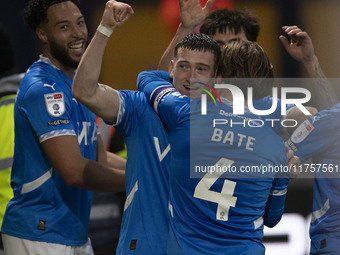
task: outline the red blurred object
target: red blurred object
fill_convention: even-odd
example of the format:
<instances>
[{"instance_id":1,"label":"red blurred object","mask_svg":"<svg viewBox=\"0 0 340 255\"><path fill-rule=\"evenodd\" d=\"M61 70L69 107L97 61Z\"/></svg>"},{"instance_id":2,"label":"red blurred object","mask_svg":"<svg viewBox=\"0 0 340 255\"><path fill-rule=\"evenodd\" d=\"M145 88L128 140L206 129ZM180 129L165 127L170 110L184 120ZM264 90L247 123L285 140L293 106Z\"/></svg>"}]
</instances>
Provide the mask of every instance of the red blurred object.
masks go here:
<instances>
[{"instance_id":1,"label":"red blurred object","mask_svg":"<svg viewBox=\"0 0 340 255\"><path fill-rule=\"evenodd\" d=\"M168 28L172 33L175 33L177 29L180 22L180 10L178 0L161 0L160 5L160 12L161 18L163 22ZM233 7L233 0L215 0L215 1L212 8L211 7L211 11L217 9L232 9ZM207 0L200 0L202 7L206 4Z\"/></svg>"}]
</instances>

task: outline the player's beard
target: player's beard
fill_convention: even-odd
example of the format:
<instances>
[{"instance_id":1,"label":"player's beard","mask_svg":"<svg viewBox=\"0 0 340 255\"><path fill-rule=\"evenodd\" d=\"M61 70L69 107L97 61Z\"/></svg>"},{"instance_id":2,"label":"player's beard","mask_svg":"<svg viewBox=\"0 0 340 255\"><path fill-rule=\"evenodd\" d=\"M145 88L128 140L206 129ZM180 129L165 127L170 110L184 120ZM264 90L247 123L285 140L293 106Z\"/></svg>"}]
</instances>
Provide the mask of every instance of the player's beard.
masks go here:
<instances>
[{"instance_id":1,"label":"player's beard","mask_svg":"<svg viewBox=\"0 0 340 255\"><path fill-rule=\"evenodd\" d=\"M68 53L67 49L63 46L59 44L54 41L51 41L50 44L50 48L52 56L56 59L64 66L70 67L75 69L77 68L80 61L80 60L81 59L77 60L72 59ZM88 44L88 40L86 40L85 45L85 50Z\"/></svg>"}]
</instances>

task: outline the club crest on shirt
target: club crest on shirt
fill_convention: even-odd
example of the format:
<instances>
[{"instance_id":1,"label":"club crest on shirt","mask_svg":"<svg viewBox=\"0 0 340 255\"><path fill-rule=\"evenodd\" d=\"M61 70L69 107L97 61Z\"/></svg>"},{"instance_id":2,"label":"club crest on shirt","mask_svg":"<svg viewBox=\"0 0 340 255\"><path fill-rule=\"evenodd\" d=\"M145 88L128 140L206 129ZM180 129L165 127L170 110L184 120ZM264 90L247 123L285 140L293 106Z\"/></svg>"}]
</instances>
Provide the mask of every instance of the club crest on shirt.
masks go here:
<instances>
[{"instance_id":1,"label":"club crest on shirt","mask_svg":"<svg viewBox=\"0 0 340 255\"><path fill-rule=\"evenodd\" d=\"M65 109L64 96L62 92L58 92L56 93L46 94L44 95L45 99L46 107L49 114L55 117L58 117L62 115L65 111Z\"/></svg>"},{"instance_id":2,"label":"club crest on shirt","mask_svg":"<svg viewBox=\"0 0 340 255\"><path fill-rule=\"evenodd\" d=\"M294 143L299 143L303 141L311 132L314 128L314 127L310 122L309 120L306 120L294 131L292 135L291 140Z\"/></svg>"}]
</instances>

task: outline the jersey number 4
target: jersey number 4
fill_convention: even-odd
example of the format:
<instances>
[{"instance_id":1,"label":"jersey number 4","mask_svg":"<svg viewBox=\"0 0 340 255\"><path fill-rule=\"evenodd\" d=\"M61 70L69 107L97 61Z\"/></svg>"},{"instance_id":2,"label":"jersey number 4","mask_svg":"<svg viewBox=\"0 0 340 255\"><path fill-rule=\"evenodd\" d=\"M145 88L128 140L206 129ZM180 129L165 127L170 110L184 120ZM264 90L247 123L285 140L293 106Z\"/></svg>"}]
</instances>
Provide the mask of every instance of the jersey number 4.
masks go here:
<instances>
[{"instance_id":1,"label":"jersey number 4","mask_svg":"<svg viewBox=\"0 0 340 255\"><path fill-rule=\"evenodd\" d=\"M221 192L218 192L210 190L212 186L220 177L223 173L223 171L215 171L211 172L207 172L197 185L194 192L194 197L200 199L212 202L217 203L217 207L216 218L218 220L224 221L228 221L228 216L230 207L235 207L236 202L238 197L233 196L236 185L236 182L225 179L222 187ZM219 166L224 168L228 168L235 162L225 158L221 158L215 165L215 169L219 169L216 167Z\"/></svg>"}]
</instances>

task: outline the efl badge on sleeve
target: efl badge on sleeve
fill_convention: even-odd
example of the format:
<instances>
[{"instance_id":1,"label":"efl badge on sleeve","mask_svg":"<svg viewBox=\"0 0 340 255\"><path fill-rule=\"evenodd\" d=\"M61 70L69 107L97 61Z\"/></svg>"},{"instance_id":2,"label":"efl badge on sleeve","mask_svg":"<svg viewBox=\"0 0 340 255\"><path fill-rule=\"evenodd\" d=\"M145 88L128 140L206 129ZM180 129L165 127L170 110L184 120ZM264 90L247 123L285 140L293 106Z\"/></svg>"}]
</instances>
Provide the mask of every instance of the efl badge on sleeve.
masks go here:
<instances>
[{"instance_id":1,"label":"efl badge on sleeve","mask_svg":"<svg viewBox=\"0 0 340 255\"><path fill-rule=\"evenodd\" d=\"M56 92L58 93L46 94L44 95L45 99L46 107L49 114L55 117L57 117L62 116L65 111L65 109L64 96L62 92Z\"/></svg>"},{"instance_id":2,"label":"efl badge on sleeve","mask_svg":"<svg viewBox=\"0 0 340 255\"><path fill-rule=\"evenodd\" d=\"M291 140L294 143L299 143L303 141L311 132L314 128L314 127L310 122L309 120L306 120L294 131L292 135Z\"/></svg>"}]
</instances>

